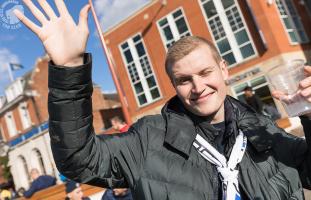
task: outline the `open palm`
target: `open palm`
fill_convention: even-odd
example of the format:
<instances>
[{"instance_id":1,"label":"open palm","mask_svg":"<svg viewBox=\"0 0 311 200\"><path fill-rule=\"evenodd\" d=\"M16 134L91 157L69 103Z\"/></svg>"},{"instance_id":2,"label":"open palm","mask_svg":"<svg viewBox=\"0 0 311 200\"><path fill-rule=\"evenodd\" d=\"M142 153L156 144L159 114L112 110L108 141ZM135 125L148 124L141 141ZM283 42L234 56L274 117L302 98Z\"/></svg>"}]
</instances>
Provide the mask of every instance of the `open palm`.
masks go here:
<instances>
[{"instance_id":1,"label":"open palm","mask_svg":"<svg viewBox=\"0 0 311 200\"><path fill-rule=\"evenodd\" d=\"M39 3L48 17L47 19L44 14L35 6L31 0L23 0L32 13L38 20L42 25L41 27L38 26L21 13L19 10L14 10L15 15L32 31L39 37L43 44L45 48L47 53L55 64L58 65L73 66L78 65L82 63L82 56L85 51L88 37L89 33L87 21L88 13L90 6L86 5L80 12L80 18L77 26L74 21L70 15L63 0L55 0L55 3L60 15L59 18L55 13L51 7L46 0L38 0Z\"/></svg>"}]
</instances>

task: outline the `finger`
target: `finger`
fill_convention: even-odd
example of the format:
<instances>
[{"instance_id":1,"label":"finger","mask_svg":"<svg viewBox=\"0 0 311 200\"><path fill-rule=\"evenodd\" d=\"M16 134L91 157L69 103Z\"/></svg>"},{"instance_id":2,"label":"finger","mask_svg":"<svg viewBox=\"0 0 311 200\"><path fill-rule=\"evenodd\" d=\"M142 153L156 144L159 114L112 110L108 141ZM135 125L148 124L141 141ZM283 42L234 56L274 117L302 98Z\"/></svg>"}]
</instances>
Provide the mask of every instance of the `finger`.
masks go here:
<instances>
[{"instance_id":1,"label":"finger","mask_svg":"<svg viewBox=\"0 0 311 200\"><path fill-rule=\"evenodd\" d=\"M67 8L63 0L55 0L55 3L60 15L63 16L68 15L69 13Z\"/></svg>"},{"instance_id":2,"label":"finger","mask_svg":"<svg viewBox=\"0 0 311 200\"><path fill-rule=\"evenodd\" d=\"M311 96L311 87L307 87L309 88L304 89L300 92L303 97L306 97Z\"/></svg>"},{"instance_id":3,"label":"finger","mask_svg":"<svg viewBox=\"0 0 311 200\"><path fill-rule=\"evenodd\" d=\"M304 69L307 74L311 75L311 66L305 66Z\"/></svg>"},{"instance_id":4,"label":"finger","mask_svg":"<svg viewBox=\"0 0 311 200\"><path fill-rule=\"evenodd\" d=\"M311 75L310 73L309 77L306 78L301 81L300 80L299 86L302 88L306 88L311 86Z\"/></svg>"},{"instance_id":5,"label":"finger","mask_svg":"<svg viewBox=\"0 0 311 200\"><path fill-rule=\"evenodd\" d=\"M40 27L38 26L30 20L23 14L17 9L16 9L13 11L17 18L24 24L32 31L37 35L39 35L40 29Z\"/></svg>"},{"instance_id":6,"label":"finger","mask_svg":"<svg viewBox=\"0 0 311 200\"><path fill-rule=\"evenodd\" d=\"M284 96L285 96L284 92L278 91L272 91L271 93L273 97L279 100Z\"/></svg>"},{"instance_id":7,"label":"finger","mask_svg":"<svg viewBox=\"0 0 311 200\"><path fill-rule=\"evenodd\" d=\"M87 30L88 32L88 13L90 9L90 5L88 4L86 5L82 8L80 13L79 22L78 26L83 30Z\"/></svg>"},{"instance_id":8,"label":"finger","mask_svg":"<svg viewBox=\"0 0 311 200\"><path fill-rule=\"evenodd\" d=\"M47 21L47 20L43 13L35 6L31 0L23 0L26 5L30 10L32 13L36 18L37 19L43 24Z\"/></svg>"},{"instance_id":9,"label":"finger","mask_svg":"<svg viewBox=\"0 0 311 200\"><path fill-rule=\"evenodd\" d=\"M40 5L50 19L56 19L57 17L55 13L51 7L47 2L46 0L40 0L38 1Z\"/></svg>"}]
</instances>

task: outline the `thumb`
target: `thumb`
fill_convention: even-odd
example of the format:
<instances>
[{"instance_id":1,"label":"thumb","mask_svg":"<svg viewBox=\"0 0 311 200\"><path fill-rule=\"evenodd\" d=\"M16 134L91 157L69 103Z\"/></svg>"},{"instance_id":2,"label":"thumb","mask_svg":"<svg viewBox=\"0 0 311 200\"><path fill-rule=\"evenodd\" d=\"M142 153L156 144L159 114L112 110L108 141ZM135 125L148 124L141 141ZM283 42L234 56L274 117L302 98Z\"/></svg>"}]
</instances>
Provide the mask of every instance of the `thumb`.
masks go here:
<instances>
[{"instance_id":1,"label":"thumb","mask_svg":"<svg viewBox=\"0 0 311 200\"><path fill-rule=\"evenodd\" d=\"M90 5L89 4L85 5L81 10L80 13L79 22L78 26L83 30L88 31L88 14L90 7Z\"/></svg>"}]
</instances>

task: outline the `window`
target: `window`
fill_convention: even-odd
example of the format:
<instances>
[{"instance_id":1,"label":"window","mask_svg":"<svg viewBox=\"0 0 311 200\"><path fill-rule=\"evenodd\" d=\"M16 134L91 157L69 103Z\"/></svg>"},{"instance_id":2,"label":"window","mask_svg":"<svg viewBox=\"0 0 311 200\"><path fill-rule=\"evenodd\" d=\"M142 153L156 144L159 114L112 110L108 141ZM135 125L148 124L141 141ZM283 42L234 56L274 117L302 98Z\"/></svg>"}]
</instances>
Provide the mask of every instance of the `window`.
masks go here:
<instances>
[{"instance_id":1,"label":"window","mask_svg":"<svg viewBox=\"0 0 311 200\"><path fill-rule=\"evenodd\" d=\"M28 111L27 104L26 102L22 102L24 103L20 103L19 106L19 112L21 119L23 128L26 129L30 127L31 125L31 119Z\"/></svg>"},{"instance_id":2,"label":"window","mask_svg":"<svg viewBox=\"0 0 311 200\"><path fill-rule=\"evenodd\" d=\"M256 53L255 47L252 41L248 30L244 21L244 19L239 9L238 3L234 0L200 0L202 7L202 9L205 15L209 29L211 33L221 56L227 61L229 65L232 65L240 62L255 55Z\"/></svg>"},{"instance_id":3,"label":"window","mask_svg":"<svg viewBox=\"0 0 311 200\"><path fill-rule=\"evenodd\" d=\"M12 137L16 135L17 133L17 131L14 118L13 115L13 113L11 112L7 112L5 115L5 119L7 127L10 137Z\"/></svg>"},{"instance_id":4,"label":"window","mask_svg":"<svg viewBox=\"0 0 311 200\"><path fill-rule=\"evenodd\" d=\"M171 46L174 42L185 36L190 36L191 34L189 29L185 18L182 9L177 10L158 21L158 25L164 44L167 48Z\"/></svg>"},{"instance_id":5,"label":"window","mask_svg":"<svg viewBox=\"0 0 311 200\"><path fill-rule=\"evenodd\" d=\"M46 171L44 163L41 152L36 148L34 149L33 150L34 155L36 158L36 160L37 164L36 162L35 166L40 166L38 167L40 171L42 174L46 174Z\"/></svg>"},{"instance_id":6,"label":"window","mask_svg":"<svg viewBox=\"0 0 311 200\"><path fill-rule=\"evenodd\" d=\"M285 28L290 40L292 44L301 43L305 43L309 41L309 39L304 30L304 28L299 16L291 0L275 0L276 4L283 24Z\"/></svg>"},{"instance_id":7,"label":"window","mask_svg":"<svg viewBox=\"0 0 311 200\"><path fill-rule=\"evenodd\" d=\"M139 34L129 39L120 46L121 51L126 68L131 81L132 85L137 101L140 106L150 103L160 98L160 93L157 82L150 63L149 59L140 34Z\"/></svg>"},{"instance_id":8,"label":"window","mask_svg":"<svg viewBox=\"0 0 311 200\"><path fill-rule=\"evenodd\" d=\"M29 170L26 160L24 156L20 155L18 158L19 162L18 170L22 168L24 169L20 172L22 173L21 176L22 177L18 177L24 182L30 183L31 182L31 178L29 174Z\"/></svg>"}]
</instances>

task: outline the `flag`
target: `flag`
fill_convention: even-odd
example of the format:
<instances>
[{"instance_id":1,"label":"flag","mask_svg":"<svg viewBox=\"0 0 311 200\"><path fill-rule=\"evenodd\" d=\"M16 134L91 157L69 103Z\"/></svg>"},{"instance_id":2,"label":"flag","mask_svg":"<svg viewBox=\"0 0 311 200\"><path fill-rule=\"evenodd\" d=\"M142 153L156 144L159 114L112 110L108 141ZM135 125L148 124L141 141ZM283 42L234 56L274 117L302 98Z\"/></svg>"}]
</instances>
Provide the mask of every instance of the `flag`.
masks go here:
<instances>
[{"instance_id":1,"label":"flag","mask_svg":"<svg viewBox=\"0 0 311 200\"><path fill-rule=\"evenodd\" d=\"M10 63L10 69L13 71L18 70L24 68L23 65L15 63Z\"/></svg>"}]
</instances>

